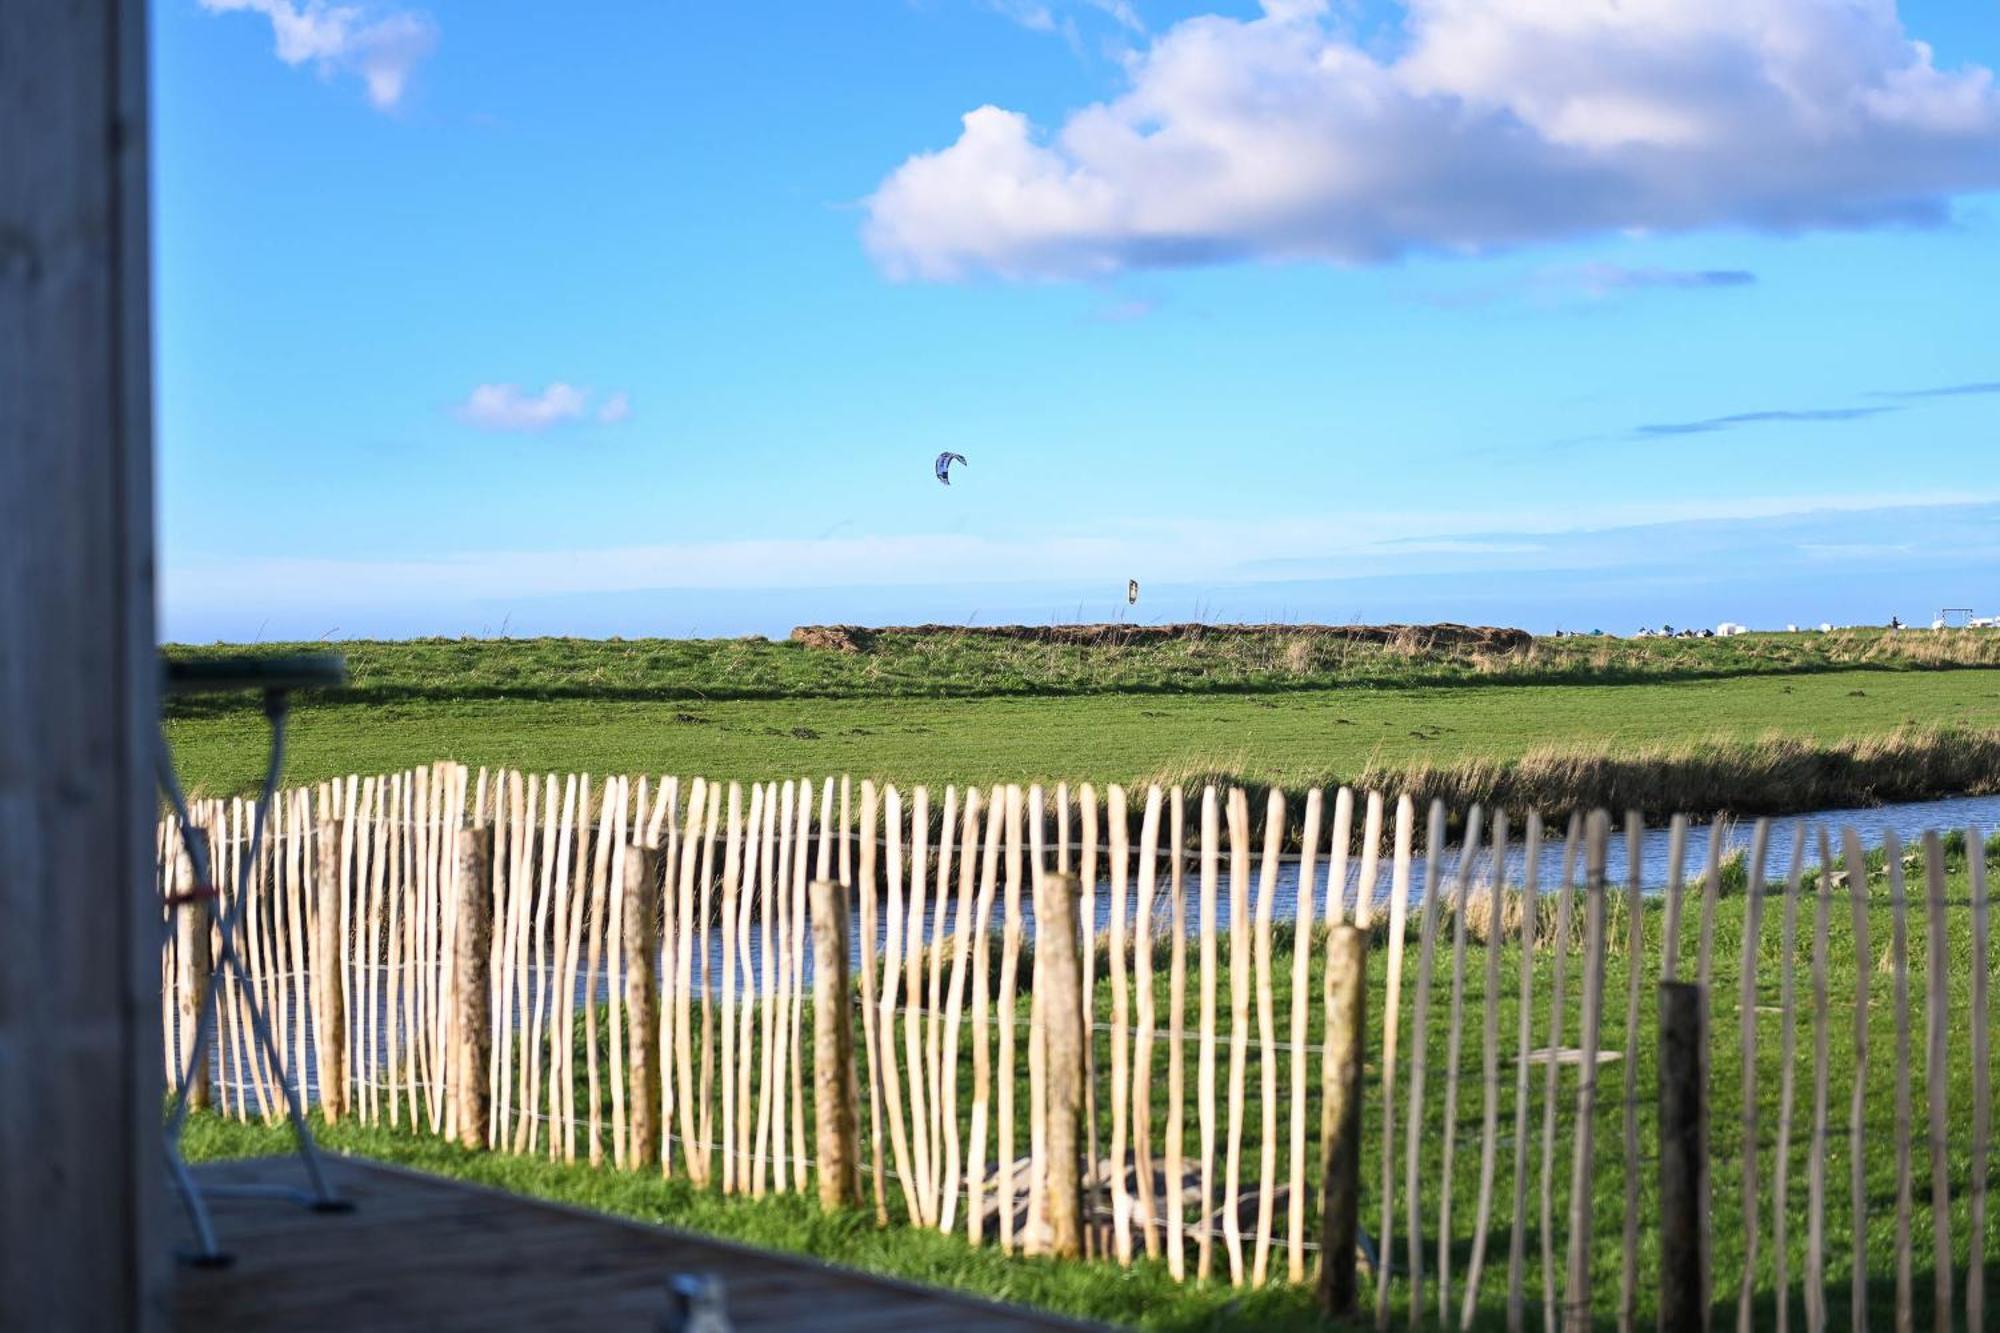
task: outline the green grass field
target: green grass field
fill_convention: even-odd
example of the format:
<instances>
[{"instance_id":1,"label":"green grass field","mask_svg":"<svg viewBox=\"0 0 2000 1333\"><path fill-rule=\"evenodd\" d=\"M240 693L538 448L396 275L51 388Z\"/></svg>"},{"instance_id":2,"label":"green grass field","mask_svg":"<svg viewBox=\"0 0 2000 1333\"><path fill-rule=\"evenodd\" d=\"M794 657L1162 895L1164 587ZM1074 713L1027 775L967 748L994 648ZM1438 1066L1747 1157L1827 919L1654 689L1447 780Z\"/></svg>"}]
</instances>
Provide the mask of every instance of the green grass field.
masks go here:
<instances>
[{"instance_id":1,"label":"green grass field","mask_svg":"<svg viewBox=\"0 0 2000 1333\"><path fill-rule=\"evenodd\" d=\"M855 655L785 643L514 641L344 645L354 677L349 691L301 701L293 718L288 781L305 782L442 760L549 771L701 773L724 780L849 771L910 784L1088 778L1099 783L1214 774L1291 786L1594 755L1631 763L1755 746L1777 737L1804 744L1808 760L1837 745L1941 728L2000 728L2000 668L1983 668L1985 636L1949 653L1928 636L1902 635L1932 657L1889 656L1875 638L1776 635L1707 641L1552 641L1535 645L1536 660L1411 656L1338 644L1344 658L1319 662L1310 639L1292 671L1283 645L1178 643L1128 650L950 641ZM2000 771L1919 763L1898 774L1855 772L1820 790L1795 768L1762 773L1712 766L1640 803L1764 813L1848 800L1934 795L2000 779ZM263 720L252 704L200 701L173 705L167 729L188 780L207 793L247 791L262 767ZM1587 773L1519 794L1539 800L1616 799Z\"/></svg>"},{"instance_id":2,"label":"green grass field","mask_svg":"<svg viewBox=\"0 0 2000 1333\"><path fill-rule=\"evenodd\" d=\"M1126 693L1258 693L1350 687L1388 688L1495 680L1518 684L1623 683L1866 669L1888 671L2000 665L2000 633L1979 631L1764 634L1705 640L1579 637L1539 639L1516 651L1487 651L1414 642L1358 643L1316 628L1242 630L1221 626L1184 637L1131 642L1047 643L990 632L941 629L883 634L864 651L851 652L762 639L457 639L167 647L170 656L195 657L214 653L340 651L353 678L341 697L368 702L494 698L685 701L819 697L971 698Z\"/></svg>"},{"instance_id":3,"label":"green grass field","mask_svg":"<svg viewBox=\"0 0 2000 1333\"><path fill-rule=\"evenodd\" d=\"M296 783L444 760L552 771L700 773L727 780L844 772L914 783L1232 777L1255 783L1392 782L1455 802L1491 795L1552 814L1568 802L1752 813L1991 789L2000 779L2000 637L1858 634L1691 642L1559 640L1498 658L1360 647L1313 638L1179 641L1139 648L1063 647L941 635L856 654L761 642L450 642L346 645L354 687L297 708L287 779ZM727 1200L653 1177L463 1151L405 1133L341 1125L329 1135L336 1147L515 1189L1104 1320L1163 1328L1316 1327L1308 1291L1281 1284L1249 1293L1219 1283L1173 1284L1160 1263L1064 1265L1015 1257L855 1214L826 1218L800 1199ZM1893 1023L1883 959L1888 913L1875 905L1869 953L1858 957L1844 913L1832 918L1834 1027L1843 1034L1856 981L1868 985L1871 1041L1863 1156L1872 1272L1880 1275L1893 1224ZM1727 1297L1744 1270L1736 974L1745 906L1727 898L1717 919L1714 1090L1717 1293ZM253 704L175 703L167 727L186 775L208 793L247 790L262 764L262 721ZM1593 1280L1615 1291L1624 1165L1614 1093L1602 1114L1591 1177L1598 1216ZM1478 1175L1479 1087L1468 1081L1459 1100L1452 1249L1462 1275ZM1830 1142L1830 1317L1847 1322L1846 1139ZM1767 1228L1779 1073L1777 1016L1760 1012L1757 1078ZM283 1134L204 1116L195 1127L199 1154L273 1151ZM1437 1151L1446 1038L1441 991L1423 1036L1433 1068L1426 1151ZM1557 1214L1565 1207L1573 1072L1559 1074ZM1805 1139L1795 1134L1787 1214L1796 1246L1804 1228ZM1622 1042L1624 958L1612 956L1607 983L1607 1045ZM1763 925L1760 1006L1778 998L1776 908ZM1844 1124L1852 1046L1836 1037L1831 1075L1836 1123ZM1950 1049L1966 1051L1966 982L1956 968L1948 1015ZM1928 1255L1928 1167L1919 1149L1914 1222L1920 1255ZM1373 1231L1379 1215L1373 1137L1364 1156L1364 1226ZM1752 1277L1769 1323L1774 1276L1767 1239ZM1953 1125L1967 1122L1969 1074L1957 1061L1950 1089ZM1511 948L1498 1008L1504 1035L1518 1013ZM1950 1165L1963 1256L1965 1153L1955 1146ZM1894 1285L1881 1275L1868 1288L1871 1310L1885 1323ZM1432 1169L1423 1181L1424 1214L1433 1218L1446 1175ZM1922 920L1911 923L1913 978L1925 975ZM1506 1265L1504 1230L1489 1255L1489 1292ZM1477 1025L1468 1031L1461 1069L1477 1079ZM1950 939L1955 963L1969 953L1961 911ZM1486 1007L1477 969L1467 979L1470 1014ZM1539 1234L1531 1238L1530 1293L1539 1291ZM1639 1088L1650 1090L1650 1047L1640 1043ZM1649 1233L1640 1266L1645 1291L1656 1263ZM1244 1149L1253 1163L1262 1128L1252 1115ZM1923 984L1913 986L1921 1071ZM1920 1258L1916 1288L1921 1311L1931 1288ZM1804 1073L1795 1090L1799 1115L1810 1114ZM1641 1130L1650 1144L1651 1110L1641 1097ZM1368 1134L1381 1123L1372 1082ZM1279 968L1281 1028L1288 969ZM1640 1031L1653 1021L1647 987Z\"/></svg>"},{"instance_id":4,"label":"green grass field","mask_svg":"<svg viewBox=\"0 0 2000 1333\"><path fill-rule=\"evenodd\" d=\"M879 1231L866 1211L829 1217L801 1198L726 1199L656 1176L463 1151L428 1138L343 1124L327 1136L337 1148L521 1191L1107 1321L1164 1329L1317 1327L1309 1288L1280 1283L1250 1292L1219 1281L1174 1284L1160 1261L1063 1263L1011 1257L905 1226L894 1180L888 1190L894 1224ZM1783 905L1768 897L1756 941L1754 1138L1745 1138L1739 973L1750 906L1735 875L1714 916L1711 1051L1712 1228L1717 1324L1727 1324L1747 1265L1760 1327L1775 1320L1774 1199L1787 1225L1791 1317L1801 1319L1813 1100L1811 952L1816 882L1808 876L1788 956ZM1870 1318L1886 1327L1894 1304L1896 1074L1909 1074L1916 1140L1911 1209L1917 1322L1929 1323L1931 1210L1925 1086L1926 983L1932 964L1918 871L1913 865L1908 929L1911 1059L1897 1059L1893 975L1887 965L1894 921L1878 874L1861 947L1843 894L1834 894L1828 922L1826 1285L1830 1326L1848 1325L1852 1244L1848 1112L1857 1066L1853 1030L1857 985L1865 995L1869 1049L1860 1137ZM1437 1215L1447 1184L1454 1196L1449 1249L1461 1285L1474 1239L1483 1109L1481 1021L1489 1005L1477 932L1470 934L1453 1151L1444 1151L1452 914L1442 916L1438 966L1427 1023L1416 1026L1418 950L1413 928L1402 1000L1404 1039L1391 1161L1401 1189L1412 1040L1420 1035L1428 1063L1419 1190L1429 1302L1436 1301ZM1665 921L1657 899L1643 910L1644 947L1627 952L1628 911L1615 898L1609 916L1602 1047L1631 1054L1638 1131L1639 1321L1651 1323L1658 1280L1654 1112L1654 987ZM1954 844L1946 896L1947 1163L1955 1286L1962 1291L1969 1246L1972 937L1963 843ZM1595 1217L1591 1282L1600 1326L1611 1327L1619 1278L1627 1156L1622 1143L1625 1061L1603 1067L1590 1180ZM1513 1057L1520 994L1517 945L1506 944L1494 1004L1501 1041L1498 1184L1477 1328L1502 1327L1513 1173ZM1379 1236L1383 940L1371 944L1361 1216L1364 1230ZM1578 1074L1558 1071L1552 1201L1560 1282ZM204 1116L192 1132L197 1157L281 1150L283 1132ZM1537 1151L1530 1152L1526 1287L1532 1311L1542 1297ZM1246 1181L1256 1181L1262 1134L1254 1019L1243 1146ZM1741 1196L1747 1142L1756 1145L1761 1244L1752 1263ZM1546 1040L1555 950L1544 946L1535 959L1533 1042ZM1391 1305L1401 1327L1410 1295L1403 1275L1406 1217L1398 1200ZM1625 1039L1627 963L1644 957L1636 1045ZM1289 941L1278 931L1275 1003L1281 1035L1289 1019ZM1581 955L1568 951L1565 1044L1577 1042ZM1697 968L1701 915L1691 901L1680 932L1683 977ZM1792 1099L1786 1190L1773 1189L1782 1098ZM1797 1053L1788 1082L1782 1048L1787 967L1791 967ZM1194 1050L1187 1058L1189 1158L1198 1161ZM1530 1143L1539 1146L1544 1071L1531 1075ZM1317 1151L1317 1076L1307 1079L1308 1153ZM1227 1027L1230 941L1224 940L1217 991ZM1155 1144L1165 1125L1164 1078L1152 1080ZM1096 1015L1108 1020L1112 1001L1100 958ZM1166 964L1162 949L1156 971L1164 1047ZM1109 1141L1109 1108L1099 1099L1099 1142ZM962 1115L970 1106L969 1071L960 1069ZM1544 933L1554 922L1554 902L1543 899ZM1226 1134L1226 1082L1216 1128ZM1099 1036L1098 1068L1108 1068L1109 1052ZM1279 1056L1287 1098L1290 1061ZM1276 1179L1289 1170L1281 1147ZM1226 1031L1218 1060L1228 1070ZM1217 1241L1217 1273L1228 1272Z\"/></svg>"}]
</instances>

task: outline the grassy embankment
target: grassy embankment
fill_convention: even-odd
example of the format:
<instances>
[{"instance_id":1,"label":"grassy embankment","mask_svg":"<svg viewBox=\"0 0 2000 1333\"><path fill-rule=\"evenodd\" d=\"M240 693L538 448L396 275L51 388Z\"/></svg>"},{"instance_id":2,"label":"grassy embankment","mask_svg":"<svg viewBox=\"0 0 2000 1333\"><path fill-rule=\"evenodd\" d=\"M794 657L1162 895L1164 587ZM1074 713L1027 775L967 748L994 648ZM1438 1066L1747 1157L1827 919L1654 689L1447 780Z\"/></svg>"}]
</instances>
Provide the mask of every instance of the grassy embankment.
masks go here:
<instances>
[{"instance_id":1,"label":"grassy embankment","mask_svg":"<svg viewBox=\"0 0 2000 1333\"><path fill-rule=\"evenodd\" d=\"M1103 1262L1068 1264L1014 1257L898 1224L879 1231L866 1211L826 1217L804 1198L726 1199L657 1176L464 1151L427 1137L341 1125L326 1136L336 1148L519 1191L1105 1321L1169 1328L1315 1328L1310 1289L1281 1283L1251 1292L1216 1282L1175 1285L1159 1260L1141 1260L1128 1270ZM1829 1031L1826 1286L1831 1326L1849 1323L1849 1106L1857 1068L1851 1036L1857 983L1866 989L1868 1042L1861 1158L1868 1201L1869 1306L1877 1326L1888 1324L1894 1295L1895 1073L1911 1071L1916 1135L1912 1214L1919 1324L1929 1322L1930 1174L1924 1145L1927 942L1920 873L1913 863L1909 930L1912 1059L1897 1061L1890 949L1893 919L1878 875L1868 917L1869 944L1858 948L1847 903L1837 885L1828 919ZM1711 1100L1714 1254L1718 1324L1731 1318L1747 1249L1740 1195L1744 1169L1738 987L1748 905L1737 870L1715 914ZM1429 1064L1421 1195L1426 1228L1433 1227L1447 1178L1453 1191L1452 1264L1461 1285L1472 1244L1482 1116L1480 1019L1488 1008L1477 927L1470 934L1456 1148L1441 1173L1451 916L1439 930L1440 968L1423 1037ZM1762 1243L1752 1280L1759 1327L1773 1323L1772 1175L1782 1090L1780 1051L1784 926L1779 902L1767 899L1756 945L1756 1074ZM1966 1262L1971 1090L1969 912L1954 905L1947 928L1948 1130L1955 1264ZM1811 991L1805 969L1813 945L1813 877L1797 917L1797 1051L1786 1210L1793 1315L1800 1318L1813 1097ZM1620 1268L1625 1156L1621 1140L1624 1064L1609 1064L1602 1075L1593 1166L1595 1307L1609 1327ZM1640 1323L1650 1322L1658 1279L1655 1216L1653 992L1665 919L1657 899L1647 906L1636 1073L1641 1196ZM1512 1184L1512 1054L1501 1058L1500 1165L1479 1328L1502 1327ZM1553 1214L1557 1220L1555 1273L1562 1280L1577 1074L1558 1072ZM1622 902L1611 903L1603 1048L1624 1051L1627 921ZM1366 1045L1362 1222L1378 1233L1379 1040ZM191 1133L198 1157L280 1151L283 1131L201 1117ZM1517 947L1504 946L1497 1005L1502 1052L1512 1053L1520 1001ZM1244 1142L1245 1179L1255 1179L1262 1135L1254 1019ZM1544 1042L1555 952L1545 944L1535 958L1534 1043ZM1527 1286L1531 1305L1541 1293L1538 1188L1530 1175ZM1280 929L1275 952L1278 1032L1289 1030L1289 942ZM1385 1002L1380 937L1372 947L1368 1012L1378 1034ZM1405 1038L1393 1161L1400 1182L1411 1044ZM1569 953L1565 1041L1578 1040L1579 954ZM1700 915L1691 901L1680 936L1684 976L1696 969ZM1962 842L1953 844L1947 900L1963 905L1969 890ZM1197 1162L1194 1051L1188 1050L1187 1158ZM1156 969L1161 1029L1155 1072L1165 1070L1165 950ZM1533 1068L1529 1142L1538 1144L1544 1070ZM1402 1009L1406 1033L1414 1020L1416 941L1413 936ZM1308 1076L1308 1153L1317 1152L1317 1069ZM1164 1076L1153 1078L1155 1151L1165 1126ZM1425 1236L1428 1301L1435 1302L1436 1233ZM1097 1017L1109 1019L1111 999L1100 962ZM1405 1218L1399 1200L1393 1255L1403 1263ZM1400 1328L1408 1296L1400 1276L1391 1286ZM1543 899L1543 938L1553 938L1554 902ZM1108 1142L1110 1108L1099 1100L1100 1142ZM961 1115L970 1113L969 1075L961 1069ZM1290 1097L1290 1060L1280 1055L1281 1089ZM1227 971L1217 979L1226 1029ZM1276 1179L1286 1178L1289 1153L1280 1146ZM1110 1067L1101 1034L1098 1068ZM1217 1273L1228 1272L1218 1240ZM1281 1242L1273 1272L1284 1273ZM902 1214L891 1180L891 1210Z\"/></svg>"},{"instance_id":2,"label":"grassy embankment","mask_svg":"<svg viewBox=\"0 0 2000 1333\"><path fill-rule=\"evenodd\" d=\"M1499 799L1556 813L1576 802L1760 814L1994 788L2000 769L2000 635L1852 632L1695 641L1541 640L1515 653L1358 644L1306 632L1106 646L1042 644L947 633L881 641L862 654L755 640L682 641L474 640L338 644L353 673L350 689L298 702L287 779L300 782L442 760L547 770L690 772L726 779L837 772L890 777L903 784L1075 778L1102 782L1222 776L1251 783L1388 785L1453 802ZM191 783L208 792L247 791L262 764L262 720L251 701L196 700L169 707L169 734ZM178 647L179 656L226 651Z\"/></svg>"}]
</instances>

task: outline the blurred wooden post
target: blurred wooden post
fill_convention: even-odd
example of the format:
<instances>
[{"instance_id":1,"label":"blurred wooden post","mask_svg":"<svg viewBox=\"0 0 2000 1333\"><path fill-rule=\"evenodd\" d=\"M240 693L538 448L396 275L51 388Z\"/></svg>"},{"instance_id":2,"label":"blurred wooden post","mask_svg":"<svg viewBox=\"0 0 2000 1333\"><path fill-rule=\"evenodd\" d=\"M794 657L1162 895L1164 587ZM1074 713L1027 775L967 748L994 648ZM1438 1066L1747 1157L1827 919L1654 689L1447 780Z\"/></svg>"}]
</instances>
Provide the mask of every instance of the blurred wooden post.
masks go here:
<instances>
[{"instance_id":1,"label":"blurred wooden post","mask_svg":"<svg viewBox=\"0 0 2000 1333\"><path fill-rule=\"evenodd\" d=\"M489 1144L490 1094L489 1071L493 1041L491 969L491 945L494 909L491 867L494 839L493 825L483 824L458 831L456 849L456 895L458 918L454 964L455 989L452 1029L456 1042L449 1089L456 1100L459 1143L468 1148L483 1148Z\"/></svg>"},{"instance_id":2,"label":"blurred wooden post","mask_svg":"<svg viewBox=\"0 0 2000 1333\"><path fill-rule=\"evenodd\" d=\"M344 1009L340 885L341 825L335 821L320 821L316 827L317 876L311 976L316 995L315 1063L321 1111L329 1125L336 1122L347 1110L348 1072L347 1047L347 1017Z\"/></svg>"},{"instance_id":3,"label":"blurred wooden post","mask_svg":"<svg viewBox=\"0 0 2000 1333\"><path fill-rule=\"evenodd\" d=\"M4 0L0 7L0 302L0 702L0 1071L0 1328L160 1329L170 1323L161 1152L161 907L155 869L158 636L155 630L146 5L140 0Z\"/></svg>"},{"instance_id":4,"label":"blurred wooden post","mask_svg":"<svg viewBox=\"0 0 2000 1333\"><path fill-rule=\"evenodd\" d=\"M1661 1247L1659 1326L1661 1333L1705 1333L1709 1325L1710 1294L1705 1281L1703 1259L1708 1221L1705 1208L1708 1134L1703 1062L1706 1038L1706 997L1700 986L1666 981L1659 986L1659 1091L1658 1154L1660 1174Z\"/></svg>"},{"instance_id":5,"label":"blurred wooden post","mask_svg":"<svg viewBox=\"0 0 2000 1333\"><path fill-rule=\"evenodd\" d=\"M631 1142L630 1163L634 1168L658 1164L662 1087L658 1059L660 994L658 968L662 936L659 849L635 843L627 846L625 861L623 942L625 957L625 1001L630 1100L628 1130Z\"/></svg>"},{"instance_id":6,"label":"blurred wooden post","mask_svg":"<svg viewBox=\"0 0 2000 1333\"><path fill-rule=\"evenodd\" d=\"M190 1072L188 1067L212 971L212 909L206 901L186 901L174 910L178 969L176 1003L178 1034L175 1078L187 1077L186 1100L191 1109L206 1109L212 1104L208 1060ZM173 893L185 897L195 890L192 860L186 849L176 854ZM205 831L195 825L184 832L188 839L205 836ZM210 1049L220 1049L219 1032Z\"/></svg>"},{"instance_id":7,"label":"blurred wooden post","mask_svg":"<svg viewBox=\"0 0 2000 1333\"><path fill-rule=\"evenodd\" d=\"M853 1071L853 993L849 965L848 902L843 886L834 880L816 879L809 884L813 974L815 1115L818 1163L818 1194L821 1207L829 1211L856 1206L859 1197L858 1138Z\"/></svg>"},{"instance_id":8,"label":"blurred wooden post","mask_svg":"<svg viewBox=\"0 0 2000 1333\"><path fill-rule=\"evenodd\" d=\"M1047 1220L1051 1255L1058 1258L1076 1258L1082 1254L1080 1123L1084 1077L1083 1035L1090 1016L1082 1011L1077 906L1080 880L1073 874L1057 872L1044 876L1042 902L1038 907L1037 950L1044 951L1042 1012L1047 1063Z\"/></svg>"},{"instance_id":9,"label":"blurred wooden post","mask_svg":"<svg viewBox=\"0 0 2000 1333\"><path fill-rule=\"evenodd\" d=\"M1328 943L1328 1022L1325 1054L1327 1107L1323 1119L1328 1131L1323 1166L1323 1227L1318 1302L1321 1313L1332 1318L1348 1315L1356 1309L1358 1290L1356 1264L1359 1235L1358 1223L1362 1121L1362 1040L1365 1027L1365 933L1355 926L1342 925L1331 928Z\"/></svg>"}]
</instances>

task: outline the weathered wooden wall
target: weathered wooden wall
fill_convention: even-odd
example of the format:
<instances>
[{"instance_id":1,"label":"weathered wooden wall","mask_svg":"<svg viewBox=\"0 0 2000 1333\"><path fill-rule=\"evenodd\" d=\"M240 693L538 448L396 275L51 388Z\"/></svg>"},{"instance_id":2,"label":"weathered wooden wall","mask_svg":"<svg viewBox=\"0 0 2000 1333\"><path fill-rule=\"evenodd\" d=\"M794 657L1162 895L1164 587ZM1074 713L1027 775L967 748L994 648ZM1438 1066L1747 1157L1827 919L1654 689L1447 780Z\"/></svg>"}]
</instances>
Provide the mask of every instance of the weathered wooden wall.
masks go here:
<instances>
[{"instance_id":1,"label":"weathered wooden wall","mask_svg":"<svg viewBox=\"0 0 2000 1333\"><path fill-rule=\"evenodd\" d=\"M151 902L152 788L148 758L156 721L153 617L144 0L5 0L0 5L0 1328L144 1328L158 1325L155 1209L160 1198L157 907Z\"/></svg>"}]
</instances>

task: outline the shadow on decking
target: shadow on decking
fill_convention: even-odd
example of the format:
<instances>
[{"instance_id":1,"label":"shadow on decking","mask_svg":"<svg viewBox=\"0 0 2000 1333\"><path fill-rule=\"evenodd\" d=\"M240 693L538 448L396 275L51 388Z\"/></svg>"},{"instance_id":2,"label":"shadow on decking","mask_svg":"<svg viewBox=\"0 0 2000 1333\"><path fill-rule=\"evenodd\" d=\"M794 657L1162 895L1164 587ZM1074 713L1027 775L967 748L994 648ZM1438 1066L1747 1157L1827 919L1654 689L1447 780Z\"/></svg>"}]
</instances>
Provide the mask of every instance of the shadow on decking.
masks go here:
<instances>
[{"instance_id":1,"label":"shadow on decking","mask_svg":"<svg viewBox=\"0 0 2000 1333\"><path fill-rule=\"evenodd\" d=\"M682 1272L720 1275L734 1327L898 1330L953 1328L1008 1330L1081 1327L1057 1318L815 1263L352 1159L331 1159L327 1165L336 1189L357 1205L351 1214L319 1214L279 1200L213 1200L219 1239L236 1261L223 1269L177 1268L173 1282L173 1327L195 1333L274 1328L297 1330L536 1329L656 1330L667 1312L667 1279ZM216 1162L196 1169L207 1184L296 1184L301 1173L295 1158ZM184 1216L176 1232L179 1245L189 1243Z\"/></svg>"}]
</instances>

